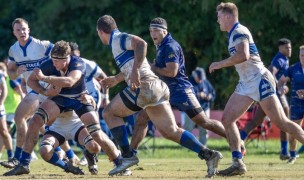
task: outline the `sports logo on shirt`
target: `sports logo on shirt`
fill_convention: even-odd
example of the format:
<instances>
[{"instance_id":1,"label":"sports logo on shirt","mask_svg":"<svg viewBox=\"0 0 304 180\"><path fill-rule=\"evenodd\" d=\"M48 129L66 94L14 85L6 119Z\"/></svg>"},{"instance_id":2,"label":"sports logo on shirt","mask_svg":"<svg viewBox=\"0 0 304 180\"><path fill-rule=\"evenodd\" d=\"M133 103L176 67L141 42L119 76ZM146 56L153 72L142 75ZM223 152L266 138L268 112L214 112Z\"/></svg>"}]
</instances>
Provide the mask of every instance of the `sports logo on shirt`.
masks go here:
<instances>
[{"instance_id":1,"label":"sports logo on shirt","mask_svg":"<svg viewBox=\"0 0 304 180\"><path fill-rule=\"evenodd\" d=\"M170 59L175 57L175 54L174 53L170 53L168 56L169 60Z\"/></svg>"}]
</instances>

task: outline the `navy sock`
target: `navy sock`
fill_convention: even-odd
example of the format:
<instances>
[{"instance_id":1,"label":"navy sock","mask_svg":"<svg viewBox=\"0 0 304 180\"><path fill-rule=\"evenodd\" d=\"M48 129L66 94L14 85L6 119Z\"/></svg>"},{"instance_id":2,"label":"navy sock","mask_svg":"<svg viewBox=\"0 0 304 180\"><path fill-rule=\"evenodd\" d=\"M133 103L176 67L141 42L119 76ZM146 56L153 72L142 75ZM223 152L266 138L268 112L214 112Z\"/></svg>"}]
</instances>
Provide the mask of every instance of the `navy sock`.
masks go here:
<instances>
[{"instance_id":1,"label":"navy sock","mask_svg":"<svg viewBox=\"0 0 304 180\"><path fill-rule=\"evenodd\" d=\"M20 160L22 152L22 148L16 146L15 153L14 154L14 158L17 158L15 159Z\"/></svg>"},{"instance_id":2,"label":"navy sock","mask_svg":"<svg viewBox=\"0 0 304 180\"><path fill-rule=\"evenodd\" d=\"M296 157L296 151L290 151L290 157Z\"/></svg>"},{"instance_id":3,"label":"navy sock","mask_svg":"<svg viewBox=\"0 0 304 180\"><path fill-rule=\"evenodd\" d=\"M281 141L281 154L286 155L288 154L288 141Z\"/></svg>"},{"instance_id":4,"label":"navy sock","mask_svg":"<svg viewBox=\"0 0 304 180\"><path fill-rule=\"evenodd\" d=\"M115 159L113 161L116 166L119 166L120 164L121 159L122 161L122 156L120 155Z\"/></svg>"},{"instance_id":5,"label":"navy sock","mask_svg":"<svg viewBox=\"0 0 304 180\"><path fill-rule=\"evenodd\" d=\"M55 148L54 151L54 152L58 152L62 150L60 146L59 146Z\"/></svg>"},{"instance_id":6,"label":"navy sock","mask_svg":"<svg viewBox=\"0 0 304 180\"><path fill-rule=\"evenodd\" d=\"M240 136L241 140L245 140L246 139L248 135L245 131L241 130L240 132Z\"/></svg>"},{"instance_id":7,"label":"navy sock","mask_svg":"<svg viewBox=\"0 0 304 180\"><path fill-rule=\"evenodd\" d=\"M233 151L232 154L232 158L242 159L242 157L243 157L241 152L237 151Z\"/></svg>"},{"instance_id":8,"label":"navy sock","mask_svg":"<svg viewBox=\"0 0 304 180\"><path fill-rule=\"evenodd\" d=\"M21 158L20 159L20 163L25 166L28 166L31 160L31 154L24 151L22 151Z\"/></svg>"},{"instance_id":9,"label":"navy sock","mask_svg":"<svg viewBox=\"0 0 304 180\"><path fill-rule=\"evenodd\" d=\"M298 153L303 153L304 151L304 145L303 145L299 148Z\"/></svg>"},{"instance_id":10,"label":"navy sock","mask_svg":"<svg viewBox=\"0 0 304 180\"><path fill-rule=\"evenodd\" d=\"M68 159L70 159L74 157L75 155L75 154L72 149L69 149L69 150L65 152Z\"/></svg>"},{"instance_id":11,"label":"navy sock","mask_svg":"<svg viewBox=\"0 0 304 180\"><path fill-rule=\"evenodd\" d=\"M184 131L182 135L180 140L180 144L184 147L188 148L188 149L197 153L200 153L202 149L203 145L199 142L193 134L187 131Z\"/></svg>"},{"instance_id":12,"label":"navy sock","mask_svg":"<svg viewBox=\"0 0 304 180\"><path fill-rule=\"evenodd\" d=\"M131 150L130 151L130 146L129 144L127 130L125 125L123 125L111 129L111 132L114 137L114 138L121 150L123 158L124 157L131 157L133 154Z\"/></svg>"},{"instance_id":13,"label":"navy sock","mask_svg":"<svg viewBox=\"0 0 304 180\"><path fill-rule=\"evenodd\" d=\"M9 159L13 158L13 154L12 150L7 150L7 155L8 159Z\"/></svg>"},{"instance_id":14,"label":"navy sock","mask_svg":"<svg viewBox=\"0 0 304 180\"><path fill-rule=\"evenodd\" d=\"M58 153L53 153L53 155L49 161L46 162L50 162L48 163L52 164L59 167L63 169L65 169L65 167L66 163L60 159L58 155L56 154Z\"/></svg>"}]
</instances>

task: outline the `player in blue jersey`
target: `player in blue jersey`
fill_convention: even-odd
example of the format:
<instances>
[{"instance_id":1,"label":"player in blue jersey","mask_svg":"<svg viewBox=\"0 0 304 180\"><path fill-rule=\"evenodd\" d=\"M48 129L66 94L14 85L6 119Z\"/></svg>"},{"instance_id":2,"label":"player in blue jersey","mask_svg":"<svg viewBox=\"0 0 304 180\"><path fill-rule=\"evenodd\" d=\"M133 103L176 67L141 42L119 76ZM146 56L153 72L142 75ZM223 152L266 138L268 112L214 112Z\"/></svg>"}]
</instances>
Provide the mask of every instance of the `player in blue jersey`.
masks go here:
<instances>
[{"instance_id":1,"label":"player in blue jersey","mask_svg":"<svg viewBox=\"0 0 304 180\"><path fill-rule=\"evenodd\" d=\"M41 63L48 59L49 59L49 55L53 46L53 44L48 41L41 41L29 35L30 29L27 20L20 18L18 18L13 21L12 25L13 31L14 36L17 38L17 42L12 45L9 50L8 74L10 79L14 80L21 75L24 77L25 81L27 81L30 74L34 68L39 67ZM8 168L12 168L16 166L21 155L23 144L24 146L25 136L28 128L27 125L27 120L33 115L37 108L39 104L38 93L34 92L27 86L27 93L18 106L15 113L15 120L17 132L16 141L16 147L14 157L8 161L0 162L1 165Z\"/></svg>"},{"instance_id":2,"label":"player in blue jersey","mask_svg":"<svg viewBox=\"0 0 304 180\"><path fill-rule=\"evenodd\" d=\"M85 85L85 64L80 57L70 56L71 50L69 44L64 41L58 41L55 45L51 52L51 60L48 60L41 65L40 68L35 68L28 79L28 84L32 89L41 94L49 97L39 107L34 116L30 119L29 128L31 131L26 132L26 139L20 160L20 163L12 170L4 174L6 176L18 175L23 174L27 174L30 172L29 165L31 157L30 154L32 151L38 140L39 129L45 124L49 125L53 123L60 113L66 110L74 110L78 116L85 125L89 133L100 146L108 156L110 160L117 164L123 160L114 144L100 129L100 128L96 112L94 111L94 107L90 104L86 104L81 100L87 92ZM50 88L46 88L38 82L40 81L46 82L52 86Z\"/></svg>"},{"instance_id":3,"label":"player in blue jersey","mask_svg":"<svg viewBox=\"0 0 304 180\"><path fill-rule=\"evenodd\" d=\"M240 175L246 173L247 169L243 161L243 157L240 148L240 143L241 141L239 131L235 123L240 116L251 106L254 101L258 102L263 110L275 125L279 127L283 131L288 133L293 136L302 143L304 142L304 132L299 125L289 120L285 114L281 104L276 94L276 87L274 78L268 69L264 67L250 32L247 28L238 22L238 7L233 3L229 2L227 3L220 3L217 7L217 22L219 23L221 31L225 31L228 32L228 49L230 54L229 58L216 62L212 63L209 68L209 72L211 73L218 69L221 69L226 67L235 66L240 78L239 82L235 90L228 100L223 113L222 122L225 128L233 159L231 166L219 172L218 174L224 176Z\"/></svg>"},{"instance_id":4,"label":"player in blue jersey","mask_svg":"<svg viewBox=\"0 0 304 180\"><path fill-rule=\"evenodd\" d=\"M117 143L121 149L124 159L128 162L132 162L133 165L138 163L139 161L136 155L132 150L129 145L126 127L122 118L144 109L156 127L164 137L178 143L194 152L198 154L200 158L206 160L208 168L208 177L214 176L217 171L218 162L222 157L221 153L209 149L204 146L196 139L194 135L178 127L175 121L173 113L169 103L169 90L167 85L162 81L152 72L149 64L146 58L147 44L144 40L137 36L120 32L117 27L115 20L110 15L104 15L97 20L97 31L102 43L106 45L110 45L115 61L121 72L115 76L111 76L102 81L105 86L112 87L124 80L127 82L128 86L120 93L115 96L107 107L103 110L103 116L107 123ZM126 166L123 161L119 166L110 171L110 175L116 174L122 171Z\"/></svg>"},{"instance_id":5,"label":"player in blue jersey","mask_svg":"<svg viewBox=\"0 0 304 180\"><path fill-rule=\"evenodd\" d=\"M289 66L289 59L291 55L291 42L289 39L283 38L278 41L278 47L279 51L273 59L269 68L270 72L272 73L275 78L277 83L281 76L282 76ZM262 123L266 116L265 112L261 109L263 108L258 107L254 115L254 118L240 131L241 139L244 140L246 139L252 130ZM288 148L288 142L287 133L282 131L280 133L281 144L281 148L280 159L283 160L287 160L289 159ZM279 94L277 91L277 96L278 96L283 108L285 113L288 118L289 116L289 107L286 95L284 94ZM285 88L287 87L286 85Z\"/></svg>"},{"instance_id":6,"label":"player in blue jersey","mask_svg":"<svg viewBox=\"0 0 304 180\"><path fill-rule=\"evenodd\" d=\"M284 86L286 82L290 81L291 86L290 107L290 119L296 123L300 125L302 124L304 116L304 99L299 96L297 92L302 89L304 88L304 45L303 45L298 49L300 49L299 56L300 62L298 62L289 67L281 77L278 84L278 88L284 95ZM290 157L287 163L292 164L295 162L296 158L296 151L297 143L296 139L292 136L289 137L290 147Z\"/></svg>"}]
</instances>

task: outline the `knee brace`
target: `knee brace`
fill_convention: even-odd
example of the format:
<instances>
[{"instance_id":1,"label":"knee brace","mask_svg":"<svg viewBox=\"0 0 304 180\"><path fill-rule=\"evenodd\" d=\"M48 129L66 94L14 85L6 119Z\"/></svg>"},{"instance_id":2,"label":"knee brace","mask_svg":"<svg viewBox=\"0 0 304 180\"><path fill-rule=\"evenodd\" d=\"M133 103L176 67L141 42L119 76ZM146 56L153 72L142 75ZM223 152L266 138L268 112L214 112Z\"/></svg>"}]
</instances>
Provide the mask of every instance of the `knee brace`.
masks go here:
<instances>
[{"instance_id":1,"label":"knee brace","mask_svg":"<svg viewBox=\"0 0 304 180\"><path fill-rule=\"evenodd\" d=\"M84 140L84 146L86 146L89 142L93 140L93 139L91 135L89 135L85 137Z\"/></svg>"},{"instance_id":2,"label":"knee brace","mask_svg":"<svg viewBox=\"0 0 304 180\"><path fill-rule=\"evenodd\" d=\"M43 140L40 144L40 148L44 147L45 146L52 146L50 147L54 148L54 142L52 142L48 140Z\"/></svg>"},{"instance_id":3,"label":"knee brace","mask_svg":"<svg viewBox=\"0 0 304 180\"><path fill-rule=\"evenodd\" d=\"M41 116L44 121L44 125L45 124L47 123L49 118L48 119L48 115L44 109L40 108L38 108L38 110L34 113L36 114L40 116Z\"/></svg>"},{"instance_id":4,"label":"knee brace","mask_svg":"<svg viewBox=\"0 0 304 180\"><path fill-rule=\"evenodd\" d=\"M101 130L101 129L98 123L93 123L95 124L91 124L86 127L90 135L91 135L96 132L100 130Z\"/></svg>"}]
</instances>

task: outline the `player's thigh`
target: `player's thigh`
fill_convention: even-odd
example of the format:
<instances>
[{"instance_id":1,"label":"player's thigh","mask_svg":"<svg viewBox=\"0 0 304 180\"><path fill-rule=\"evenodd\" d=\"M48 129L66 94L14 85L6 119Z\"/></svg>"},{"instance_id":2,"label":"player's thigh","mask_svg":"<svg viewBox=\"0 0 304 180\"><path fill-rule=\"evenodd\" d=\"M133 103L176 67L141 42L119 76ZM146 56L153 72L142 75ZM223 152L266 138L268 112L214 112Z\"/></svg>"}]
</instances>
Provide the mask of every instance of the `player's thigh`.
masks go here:
<instances>
[{"instance_id":1,"label":"player's thigh","mask_svg":"<svg viewBox=\"0 0 304 180\"><path fill-rule=\"evenodd\" d=\"M276 124L280 123L280 122L288 120L281 104L277 96L275 95L273 95L269 97L259 102L259 103L263 110L266 114L271 120L272 121Z\"/></svg>"},{"instance_id":2,"label":"player's thigh","mask_svg":"<svg viewBox=\"0 0 304 180\"><path fill-rule=\"evenodd\" d=\"M39 106L39 102L38 95L36 94L27 94L22 100L19 104L16 110L15 115L15 121L20 121L20 119L27 119L31 117L38 107Z\"/></svg>"},{"instance_id":3,"label":"player's thigh","mask_svg":"<svg viewBox=\"0 0 304 180\"><path fill-rule=\"evenodd\" d=\"M247 111L253 102L253 101L250 97L237 94L238 93L233 93L230 97L226 105L223 113L222 122L224 126L231 123L236 121L243 113Z\"/></svg>"},{"instance_id":4,"label":"player's thigh","mask_svg":"<svg viewBox=\"0 0 304 180\"><path fill-rule=\"evenodd\" d=\"M135 113L135 111L130 110L125 104L122 99L120 95L121 94L117 94L105 108L103 112L105 114L111 114L113 116L121 117L125 117L131 115Z\"/></svg>"},{"instance_id":5,"label":"player's thigh","mask_svg":"<svg viewBox=\"0 0 304 180\"><path fill-rule=\"evenodd\" d=\"M153 123L159 131L164 132L174 132L178 127L176 123L175 118L170 105L168 102L164 102L164 103L154 106L148 107L145 109L148 115Z\"/></svg>"},{"instance_id":6,"label":"player's thigh","mask_svg":"<svg viewBox=\"0 0 304 180\"><path fill-rule=\"evenodd\" d=\"M47 99L39 106L39 107L37 111L42 112L40 113L45 113L47 115L47 119L45 120L47 124L47 125L51 125L56 119L60 114L60 110L58 106L54 101Z\"/></svg>"}]
</instances>

